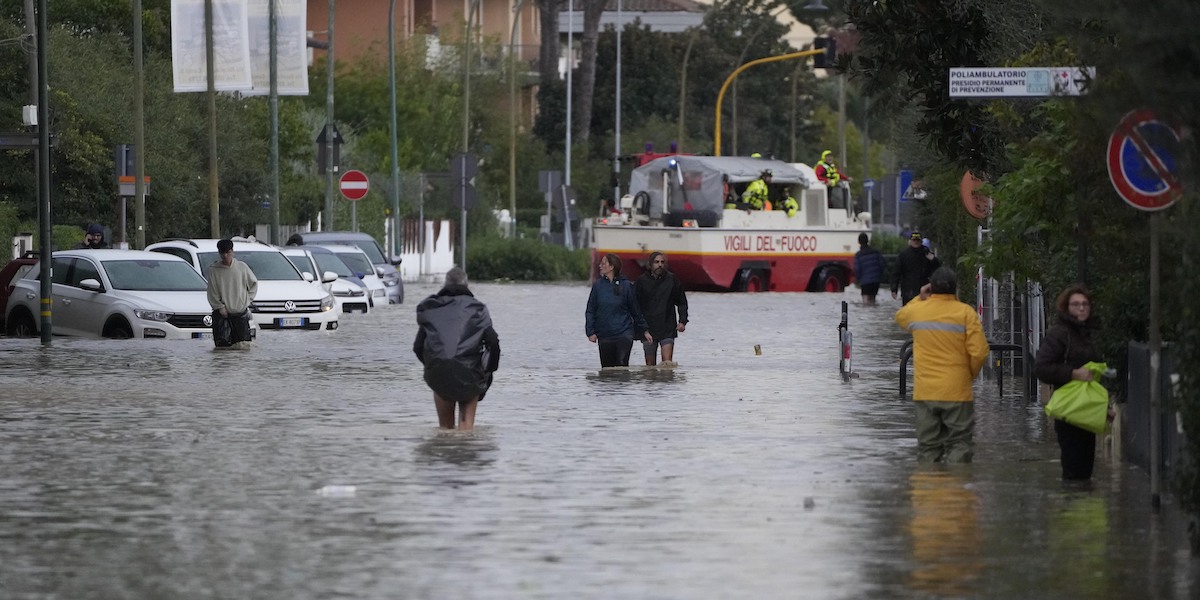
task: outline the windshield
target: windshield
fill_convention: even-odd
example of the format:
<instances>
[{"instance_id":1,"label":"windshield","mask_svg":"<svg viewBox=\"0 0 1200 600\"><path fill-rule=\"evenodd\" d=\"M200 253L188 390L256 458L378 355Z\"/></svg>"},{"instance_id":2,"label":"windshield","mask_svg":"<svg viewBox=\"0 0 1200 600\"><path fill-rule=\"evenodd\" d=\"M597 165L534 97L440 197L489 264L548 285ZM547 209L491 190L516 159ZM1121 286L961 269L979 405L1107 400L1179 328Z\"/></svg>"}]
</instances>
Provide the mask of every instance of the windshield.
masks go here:
<instances>
[{"instance_id":1,"label":"windshield","mask_svg":"<svg viewBox=\"0 0 1200 600\"><path fill-rule=\"evenodd\" d=\"M181 261L145 259L141 260L114 260L102 262L108 274L111 286L115 289L139 291L206 291L206 283L190 265Z\"/></svg>"},{"instance_id":2,"label":"windshield","mask_svg":"<svg viewBox=\"0 0 1200 600\"><path fill-rule=\"evenodd\" d=\"M307 272L316 277L316 273L313 273L314 266L307 256L303 255L285 255L289 262L291 262L296 269L302 273Z\"/></svg>"},{"instance_id":3,"label":"windshield","mask_svg":"<svg viewBox=\"0 0 1200 600\"><path fill-rule=\"evenodd\" d=\"M370 275L375 274L373 267L365 255L359 252L337 252L335 253L357 276Z\"/></svg>"},{"instance_id":4,"label":"windshield","mask_svg":"<svg viewBox=\"0 0 1200 600\"><path fill-rule=\"evenodd\" d=\"M354 274L344 261L337 256L331 253L314 253L318 266L323 271L331 271L335 273L340 277L354 277Z\"/></svg>"},{"instance_id":5,"label":"windshield","mask_svg":"<svg viewBox=\"0 0 1200 600\"><path fill-rule=\"evenodd\" d=\"M260 281L280 280L284 281L303 280L298 271L286 257L277 251L257 251L239 252L235 250L234 257L246 264ZM206 278L208 277L212 264L220 258L217 252L204 252L199 254L200 261Z\"/></svg>"},{"instance_id":6,"label":"windshield","mask_svg":"<svg viewBox=\"0 0 1200 600\"><path fill-rule=\"evenodd\" d=\"M373 264L387 264L389 261L385 259L378 245L372 240L359 240L355 241L351 241L351 244L361 249Z\"/></svg>"}]
</instances>

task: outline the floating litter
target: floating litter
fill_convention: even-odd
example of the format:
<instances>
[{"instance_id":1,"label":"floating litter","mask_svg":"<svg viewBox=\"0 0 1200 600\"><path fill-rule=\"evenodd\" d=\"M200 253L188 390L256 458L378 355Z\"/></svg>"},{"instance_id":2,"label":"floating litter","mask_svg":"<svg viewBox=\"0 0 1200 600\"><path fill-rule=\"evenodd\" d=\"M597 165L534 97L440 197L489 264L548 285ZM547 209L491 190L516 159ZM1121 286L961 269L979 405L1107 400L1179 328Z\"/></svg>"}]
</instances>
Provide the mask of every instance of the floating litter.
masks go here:
<instances>
[{"instance_id":1,"label":"floating litter","mask_svg":"<svg viewBox=\"0 0 1200 600\"><path fill-rule=\"evenodd\" d=\"M317 490L317 495L324 497L352 497L356 495L356 486L350 485L328 485Z\"/></svg>"},{"instance_id":2,"label":"floating litter","mask_svg":"<svg viewBox=\"0 0 1200 600\"><path fill-rule=\"evenodd\" d=\"M754 347L754 351L756 356L761 356L762 354L761 347L759 344L755 344Z\"/></svg>"}]
</instances>

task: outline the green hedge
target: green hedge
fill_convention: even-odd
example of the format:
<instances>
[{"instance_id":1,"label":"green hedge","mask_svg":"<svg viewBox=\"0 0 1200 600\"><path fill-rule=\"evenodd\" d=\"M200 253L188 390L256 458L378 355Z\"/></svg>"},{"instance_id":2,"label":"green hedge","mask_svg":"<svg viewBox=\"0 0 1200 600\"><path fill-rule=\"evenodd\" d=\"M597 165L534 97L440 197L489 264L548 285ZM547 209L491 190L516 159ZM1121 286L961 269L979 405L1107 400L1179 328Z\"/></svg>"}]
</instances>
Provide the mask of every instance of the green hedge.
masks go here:
<instances>
[{"instance_id":1,"label":"green hedge","mask_svg":"<svg viewBox=\"0 0 1200 600\"><path fill-rule=\"evenodd\" d=\"M534 281L583 280L588 279L590 250L568 250L561 246L546 244L534 239L482 238L468 243L468 269L472 280L481 281L500 279Z\"/></svg>"}]
</instances>

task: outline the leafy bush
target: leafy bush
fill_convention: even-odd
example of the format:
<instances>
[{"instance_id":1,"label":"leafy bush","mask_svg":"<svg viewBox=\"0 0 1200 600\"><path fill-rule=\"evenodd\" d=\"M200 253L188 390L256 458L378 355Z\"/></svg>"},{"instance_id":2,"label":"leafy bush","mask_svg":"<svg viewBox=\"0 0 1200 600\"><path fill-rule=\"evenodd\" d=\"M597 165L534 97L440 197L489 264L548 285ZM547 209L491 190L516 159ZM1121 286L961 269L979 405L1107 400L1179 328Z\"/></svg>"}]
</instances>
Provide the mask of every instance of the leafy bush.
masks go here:
<instances>
[{"instance_id":1,"label":"leafy bush","mask_svg":"<svg viewBox=\"0 0 1200 600\"><path fill-rule=\"evenodd\" d=\"M472 279L476 281L502 279L533 281L577 280L587 279L589 271L589 250L572 250L530 239L483 238L468 244L468 268Z\"/></svg>"}]
</instances>

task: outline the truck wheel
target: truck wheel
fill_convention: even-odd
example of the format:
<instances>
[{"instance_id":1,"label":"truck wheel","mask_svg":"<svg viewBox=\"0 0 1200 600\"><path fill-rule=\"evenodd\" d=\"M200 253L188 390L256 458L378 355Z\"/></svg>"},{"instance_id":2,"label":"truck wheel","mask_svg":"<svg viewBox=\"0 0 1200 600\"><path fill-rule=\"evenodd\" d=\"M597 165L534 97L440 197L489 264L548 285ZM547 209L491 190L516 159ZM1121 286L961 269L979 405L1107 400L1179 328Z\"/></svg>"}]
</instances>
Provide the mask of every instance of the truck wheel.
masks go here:
<instances>
[{"instance_id":1,"label":"truck wheel","mask_svg":"<svg viewBox=\"0 0 1200 600\"><path fill-rule=\"evenodd\" d=\"M762 269L743 268L738 273L732 291L752 293L764 292L769 290L769 276L768 272Z\"/></svg>"},{"instance_id":2,"label":"truck wheel","mask_svg":"<svg viewBox=\"0 0 1200 600\"><path fill-rule=\"evenodd\" d=\"M842 278L841 270L835 268L827 267L821 271L818 282L819 290L824 292L839 293L844 291L846 285Z\"/></svg>"}]
</instances>

